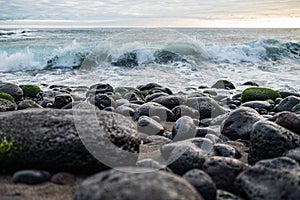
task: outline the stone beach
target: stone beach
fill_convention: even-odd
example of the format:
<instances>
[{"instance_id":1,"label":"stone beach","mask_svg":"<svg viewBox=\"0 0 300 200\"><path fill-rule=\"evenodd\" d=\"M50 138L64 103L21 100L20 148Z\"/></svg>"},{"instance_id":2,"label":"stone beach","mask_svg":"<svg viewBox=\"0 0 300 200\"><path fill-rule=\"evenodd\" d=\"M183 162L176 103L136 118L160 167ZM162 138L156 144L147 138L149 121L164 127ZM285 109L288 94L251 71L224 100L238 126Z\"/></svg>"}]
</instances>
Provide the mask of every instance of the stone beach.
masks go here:
<instances>
[{"instance_id":1,"label":"stone beach","mask_svg":"<svg viewBox=\"0 0 300 200\"><path fill-rule=\"evenodd\" d=\"M256 86L256 83L238 85L226 80L218 80L210 87L201 87L186 91L176 92L157 83L150 83L133 87L114 87L106 83L98 83L89 87L60 85L18 85L0 81L0 199L45 199L108 200L112 199L143 200L179 200L266 199L287 199L296 200L300 199L300 94Z\"/></svg>"}]
</instances>

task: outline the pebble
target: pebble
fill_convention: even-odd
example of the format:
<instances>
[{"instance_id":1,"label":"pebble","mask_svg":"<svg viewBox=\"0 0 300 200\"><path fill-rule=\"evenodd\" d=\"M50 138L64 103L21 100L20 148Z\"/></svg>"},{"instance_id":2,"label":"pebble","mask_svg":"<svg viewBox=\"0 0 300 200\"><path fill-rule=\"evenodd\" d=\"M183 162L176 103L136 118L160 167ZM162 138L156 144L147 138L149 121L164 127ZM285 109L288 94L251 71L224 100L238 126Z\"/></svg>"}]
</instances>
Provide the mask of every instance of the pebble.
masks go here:
<instances>
[{"instance_id":1,"label":"pebble","mask_svg":"<svg viewBox=\"0 0 300 200\"><path fill-rule=\"evenodd\" d=\"M30 170L21 170L23 171L18 171L14 173L13 178L13 183L20 183L27 184L31 185L38 184L45 182L47 182L50 178L51 177L50 173L46 171Z\"/></svg>"}]
</instances>

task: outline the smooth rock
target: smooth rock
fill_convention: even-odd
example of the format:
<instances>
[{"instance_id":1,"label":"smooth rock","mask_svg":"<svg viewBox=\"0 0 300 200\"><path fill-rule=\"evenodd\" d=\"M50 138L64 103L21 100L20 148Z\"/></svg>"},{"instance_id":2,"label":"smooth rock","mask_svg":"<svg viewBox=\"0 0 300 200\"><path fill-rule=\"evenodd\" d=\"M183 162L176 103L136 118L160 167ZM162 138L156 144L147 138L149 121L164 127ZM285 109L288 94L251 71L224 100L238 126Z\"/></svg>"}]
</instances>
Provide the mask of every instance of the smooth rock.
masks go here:
<instances>
[{"instance_id":1,"label":"smooth rock","mask_svg":"<svg viewBox=\"0 0 300 200\"><path fill-rule=\"evenodd\" d=\"M67 94L63 94L55 96L54 101L54 106L59 109L60 109L65 106L72 102L73 100L71 95Z\"/></svg>"},{"instance_id":2,"label":"smooth rock","mask_svg":"<svg viewBox=\"0 0 300 200\"><path fill-rule=\"evenodd\" d=\"M17 109L20 110L31 108L44 108L38 104L34 101L30 100L24 100L22 101L18 104Z\"/></svg>"},{"instance_id":3,"label":"smooth rock","mask_svg":"<svg viewBox=\"0 0 300 200\"><path fill-rule=\"evenodd\" d=\"M254 101L259 100L264 101L269 99L274 100L281 97L280 93L277 92L272 89L268 88L256 87L252 87L245 89L242 93L241 98L242 102Z\"/></svg>"},{"instance_id":4,"label":"smooth rock","mask_svg":"<svg viewBox=\"0 0 300 200\"><path fill-rule=\"evenodd\" d=\"M205 200L216 200L216 197L217 191L215 183L213 181L210 176L203 171L199 169L193 169L189 171L182 176L185 179L192 185L193 185Z\"/></svg>"},{"instance_id":5,"label":"smooth rock","mask_svg":"<svg viewBox=\"0 0 300 200\"><path fill-rule=\"evenodd\" d=\"M232 158L222 157L211 157L207 159L203 165L202 169L212 178L216 185L218 189L222 189L230 192L234 192L235 191L234 182L235 178L244 170L248 167L245 164L238 160Z\"/></svg>"},{"instance_id":6,"label":"smooth rock","mask_svg":"<svg viewBox=\"0 0 300 200\"><path fill-rule=\"evenodd\" d=\"M106 94L97 94L97 95L91 98L90 97L90 102L96 106L101 110L102 110L107 107L115 107L116 105L116 104L113 98L110 96Z\"/></svg>"},{"instance_id":7,"label":"smooth rock","mask_svg":"<svg viewBox=\"0 0 300 200\"><path fill-rule=\"evenodd\" d=\"M124 117L115 113L92 110L79 110L75 109L69 110L43 109L31 110L32 109L15 112L0 114L0 141L4 141L3 145L8 148L1 149L0 160L1 168L9 171L13 171L23 169L41 169L49 171L66 171L79 173L81 172L90 173L108 168L93 157L89 151L96 153L94 155L107 165L135 165L138 155L139 146L141 139L136 132L136 127L131 121Z\"/></svg>"},{"instance_id":8,"label":"smooth rock","mask_svg":"<svg viewBox=\"0 0 300 200\"><path fill-rule=\"evenodd\" d=\"M160 200L164 199L169 200L201 200L203 199L193 186L184 179L175 175L166 172L158 171L146 173L127 173L122 171L111 170L96 174L83 181L75 194L75 200L115 200ZM122 170L137 170L141 172L148 169L143 168L131 168Z\"/></svg>"},{"instance_id":9,"label":"smooth rock","mask_svg":"<svg viewBox=\"0 0 300 200\"><path fill-rule=\"evenodd\" d=\"M137 121L143 115L151 117L154 116L159 116L162 121L169 121L173 122L175 121L175 117L172 111L165 107L157 103L152 102L148 102L140 106L137 110L134 115L134 119Z\"/></svg>"},{"instance_id":10,"label":"smooth rock","mask_svg":"<svg viewBox=\"0 0 300 200\"><path fill-rule=\"evenodd\" d=\"M60 185L74 185L76 182L76 177L72 174L65 172L59 172L61 173L57 173L52 176L50 181L53 183Z\"/></svg>"},{"instance_id":11,"label":"smooth rock","mask_svg":"<svg viewBox=\"0 0 300 200\"><path fill-rule=\"evenodd\" d=\"M17 171L13 176L13 183L20 183L32 185L41 183L45 182L49 180L51 176L49 172L45 171L33 170L23 170L21 171Z\"/></svg>"},{"instance_id":12,"label":"smooth rock","mask_svg":"<svg viewBox=\"0 0 300 200\"><path fill-rule=\"evenodd\" d=\"M120 114L124 116L133 116L135 112L135 110L127 106L123 105L119 106L115 109L115 112Z\"/></svg>"},{"instance_id":13,"label":"smooth rock","mask_svg":"<svg viewBox=\"0 0 300 200\"><path fill-rule=\"evenodd\" d=\"M281 112L282 111L292 111L292 108L296 105L300 103L300 97L293 96L289 96L285 98L279 103L278 107L277 105L277 110Z\"/></svg>"},{"instance_id":14,"label":"smooth rock","mask_svg":"<svg viewBox=\"0 0 300 200\"><path fill-rule=\"evenodd\" d=\"M183 116L188 116L192 118L199 119L200 115L198 111L198 110L192 108L185 105L181 105L174 107L172 110L172 111L175 115L176 119L178 119Z\"/></svg>"},{"instance_id":15,"label":"smooth rock","mask_svg":"<svg viewBox=\"0 0 300 200\"><path fill-rule=\"evenodd\" d=\"M141 132L145 133L149 135L161 135L164 131L164 127L159 123L153 119L147 116L141 116L138 121L137 126L138 131Z\"/></svg>"},{"instance_id":16,"label":"smooth rock","mask_svg":"<svg viewBox=\"0 0 300 200\"><path fill-rule=\"evenodd\" d=\"M249 164L253 164L260 160L278 157L282 155L289 150L294 149L300 146L300 136L272 122L263 120L256 122L253 126L253 130L250 135L250 143L251 141L249 156L248 161L249 159Z\"/></svg>"},{"instance_id":17,"label":"smooth rock","mask_svg":"<svg viewBox=\"0 0 300 200\"><path fill-rule=\"evenodd\" d=\"M262 119L263 119L263 117L259 115L259 113L253 109L243 107L231 112L228 117L223 123L221 127L221 133L229 137L230 139L235 140L240 139L244 139L248 140L251 131L254 123Z\"/></svg>"},{"instance_id":18,"label":"smooth rock","mask_svg":"<svg viewBox=\"0 0 300 200\"><path fill-rule=\"evenodd\" d=\"M225 144L217 143L218 144L214 144L214 150L216 155L218 156L234 158L240 158L240 154L236 149L229 145Z\"/></svg>"},{"instance_id":19,"label":"smooth rock","mask_svg":"<svg viewBox=\"0 0 300 200\"><path fill-rule=\"evenodd\" d=\"M235 87L233 83L229 81L225 80L219 80L214 84L213 84L212 88L225 89L235 89Z\"/></svg>"},{"instance_id":20,"label":"smooth rock","mask_svg":"<svg viewBox=\"0 0 300 200\"><path fill-rule=\"evenodd\" d=\"M16 102L20 101L23 97L23 90L18 86L14 84L8 83L0 82L0 92L2 92L6 93L10 95L14 98L15 102Z\"/></svg>"},{"instance_id":21,"label":"smooth rock","mask_svg":"<svg viewBox=\"0 0 300 200\"><path fill-rule=\"evenodd\" d=\"M183 95L170 95L168 96L163 96L156 98L151 102L155 102L160 104L171 110L175 107L177 106L186 104L187 100L187 97Z\"/></svg>"},{"instance_id":22,"label":"smooth rock","mask_svg":"<svg viewBox=\"0 0 300 200\"><path fill-rule=\"evenodd\" d=\"M212 128L204 127L206 128L199 127L197 128L196 129L196 133L195 137L204 137L208 134L218 135L218 133L214 130Z\"/></svg>"},{"instance_id":23,"label":"smooth rock","mask_svg":"<svg viewBox=\"0 0 300 200\"><path fill-rule=\"evenodd\" d=\"M42 91L39 87L35 85L31 85L27 84L28 85L24 85L20 88L22 88L24 97L36 98L38 93L42 92Z\"/></svg>"},{"instance_id":24,"label":"smooth rock","mask_svg":"<svg viewBox=\"0 0 300 200\"><path fill-rule=\"evenodd\" d=\"M278 113L274 116L276 118L275 121L277 124L290 130L299 135L300 135L300 115L292 112L286 111Z\"/></svg>"},{"instance_id":25,"label":"smooth rock","mask_svg":"<svg viewBox=\"0 0 300 200\"><path fill-rule=\"evenodd\" d=\"M173 126L172 131L172 136L174 141L185 140L185 139L194 138L196 135L196 127L194 124L194 123L193 119L187 116L183 116L177 120Z\"/></svg>"},{"instance_id":26,"label":"smooth rock","mask_svg":"<svg viewBox=\"0 0 300 200\"><path fill-rule=\"evenodd\" d=\"M211 118L213 118L226 113L227 111L227 110L219 105L214 99L207 97L191 97L193 98L188 98L187 101L186 105L193 108L197 110L200 116L200 119Z\"/></svg>"},{"instance_id":27,"label":"smooth rock","mask_svg":"<svg viewBox=\"0 0 300 200\"><path fill-rule=\"evenodd\" d=\"M257 110L263 109L270 110L272 107L270 103L266 101L251 101L244 103L240 106L248 107L254 109L259 109Z\"/></svg>"}]
</instances>

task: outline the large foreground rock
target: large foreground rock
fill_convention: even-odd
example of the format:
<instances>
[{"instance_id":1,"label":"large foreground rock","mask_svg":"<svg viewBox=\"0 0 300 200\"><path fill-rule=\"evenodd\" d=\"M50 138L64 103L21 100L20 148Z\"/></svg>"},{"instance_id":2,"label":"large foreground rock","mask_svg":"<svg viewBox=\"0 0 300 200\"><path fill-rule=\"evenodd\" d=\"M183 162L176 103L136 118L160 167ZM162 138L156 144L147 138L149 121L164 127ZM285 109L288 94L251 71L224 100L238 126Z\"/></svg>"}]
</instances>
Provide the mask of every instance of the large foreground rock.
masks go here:
<instances>
[{"instance_id":1,"label":"large foreground rock","mask_svg":"<svg viewBox=\"0 0 300 200\"><path fill-rule=\"evenodd\" d=\"M131 173L114 170L110 170L95 175L85 180L75 194L75 200L113 200L124 200L122 199L131 200L163 200L161 199L170 200L202 200L203 198L197 192L194 187L189 184L185 179L169 173L160 171L144 173ZM141 172L148 169L135 168L124 169L127 171L139 170Z\"/></svg>"},{"instance_id":2,"label":"large foreground rock","mask_svg":"<svg viewBox=\"0 0 300 200\"><path fill-rule=\"evenodd\" d=\"M102 111L90 110L57 110L39 109L37 110L29 110L0 114L0 169L9 171L13 171L21 169L40 169L52 171L65 171L86 172L90 173L93 171L108 168L96 160L89 152L93 152L93 154L107 165L135 165L137 154L139 147L140 139L137 134L135 126L129 120L122 116L117 114ZM123 163L124 159L127 162Z\"/></svg>"},{"instance_id":3,"label":"large foreground rock","mask_svg":"<svg viewBox=\"0 0 300 200\"><path fill-rule=\"evenodd\" d=\"M264 120L262 120L255 123L253 127L253 130L250 135L250 140L251 144L250 149L249 156L248 160L250 164L254 164L256 162L260 160L278 157L281 156L289 150L294 149L300 146L300 136L295 134L287 129L280 126L275 123Z\"/></svg>"}]
</instances>

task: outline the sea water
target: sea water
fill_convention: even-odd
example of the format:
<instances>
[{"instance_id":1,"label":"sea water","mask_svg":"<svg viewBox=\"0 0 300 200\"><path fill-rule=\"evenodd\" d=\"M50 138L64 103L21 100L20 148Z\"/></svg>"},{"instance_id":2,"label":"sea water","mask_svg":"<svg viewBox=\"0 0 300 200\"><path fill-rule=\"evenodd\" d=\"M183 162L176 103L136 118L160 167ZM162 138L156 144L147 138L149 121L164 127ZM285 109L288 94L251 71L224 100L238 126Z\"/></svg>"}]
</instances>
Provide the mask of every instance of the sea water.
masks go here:
<instances>
[{"instance_id":1,"label":"sea water","mask_svg":"<svg viewBox=\"0 0 300 200\"><path fill-rule=\"evenodd\" d=\"M0 81L23 84L51 85L55 84L73 86L89 86L96 83L108 83L114 86L135 86L151 82L155 82L178 91L184 91L188 88L196 88L201 85L210 86L219 79L225 79L231 81L238 87L247 81L254 81L261 86L300 93L300 29L208 29L200 28L146 29L104 28L102 29L44 29L0 30Z\"/></svg>"}]
</instances>

